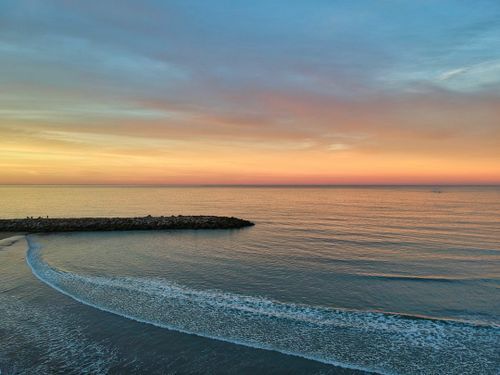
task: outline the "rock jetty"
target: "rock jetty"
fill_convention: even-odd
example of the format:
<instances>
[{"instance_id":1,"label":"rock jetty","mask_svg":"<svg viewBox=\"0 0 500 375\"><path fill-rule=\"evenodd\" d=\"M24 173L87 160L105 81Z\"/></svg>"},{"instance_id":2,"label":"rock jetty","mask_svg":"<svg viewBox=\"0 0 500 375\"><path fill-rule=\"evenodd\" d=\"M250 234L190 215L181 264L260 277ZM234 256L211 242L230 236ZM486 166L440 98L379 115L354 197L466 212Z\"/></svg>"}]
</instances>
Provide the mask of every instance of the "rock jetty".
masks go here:
<instances>
[{"instance_id":1,"label":"rock jetty","mask_svg":"<svg viewBox=\"0 0 500 375\"><path fill-rule=\"evenodd\" d=\"M107 218L44 218L40 217L36 218L29 217L24 219L0 219L0 232L29 232L34 233L57 232L92 231L116 231L139 230L194 229L234 229L246 227L255 225L252 222L234 217L204 216L161 216L159 217L148 216L144 217L121 218L123 217Z\"/></svg>"}]
</instances>

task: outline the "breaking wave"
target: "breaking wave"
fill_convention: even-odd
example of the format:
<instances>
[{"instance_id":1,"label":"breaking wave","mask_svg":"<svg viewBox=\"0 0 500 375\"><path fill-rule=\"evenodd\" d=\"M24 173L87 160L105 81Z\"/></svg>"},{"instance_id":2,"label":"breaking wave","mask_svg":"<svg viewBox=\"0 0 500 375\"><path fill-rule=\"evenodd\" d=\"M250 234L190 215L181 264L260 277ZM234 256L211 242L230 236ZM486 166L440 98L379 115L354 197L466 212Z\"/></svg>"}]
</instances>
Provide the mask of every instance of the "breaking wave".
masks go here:
<instances>
[{"instance_id":1,"label":"breaking wave","mask_svg":"<svg viewBox=\"0 0 500 375\"><path fill-rule=\"evenodd\" d=\"M48 285L78 301L102 310L135 320L174 330L252 347L271 350L349 368L386 373L494 374L498 372L500 360L497 349L500 343L500 327L493 325L483 325L466 322L423 318L376 312L357 311L279 302L265 298L246 296L214 290L195 290L160 278L111 277L82 275L54 268L43 260L40 247L33 236L28 236L27 262L35 276Z\"/></svg>"}]
</instances>

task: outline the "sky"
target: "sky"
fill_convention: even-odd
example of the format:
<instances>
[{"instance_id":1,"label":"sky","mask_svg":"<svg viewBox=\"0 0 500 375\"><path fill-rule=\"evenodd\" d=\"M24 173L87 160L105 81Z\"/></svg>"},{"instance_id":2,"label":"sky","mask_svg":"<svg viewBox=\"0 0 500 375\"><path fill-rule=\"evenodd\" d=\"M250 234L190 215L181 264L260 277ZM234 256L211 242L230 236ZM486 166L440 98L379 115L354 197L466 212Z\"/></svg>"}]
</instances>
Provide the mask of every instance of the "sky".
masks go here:
<instances>
[{"instance_id":1,"label":"sky","mask_svg":"<svg viewBox=\"0 0 500 375\"><path fill-rule=\"evenodd\" d=\"M1 0L0 5L0 184L500 184L500 0L377 0L341 1L301 0L135 1Z\"/></svg>"}]
</instances>

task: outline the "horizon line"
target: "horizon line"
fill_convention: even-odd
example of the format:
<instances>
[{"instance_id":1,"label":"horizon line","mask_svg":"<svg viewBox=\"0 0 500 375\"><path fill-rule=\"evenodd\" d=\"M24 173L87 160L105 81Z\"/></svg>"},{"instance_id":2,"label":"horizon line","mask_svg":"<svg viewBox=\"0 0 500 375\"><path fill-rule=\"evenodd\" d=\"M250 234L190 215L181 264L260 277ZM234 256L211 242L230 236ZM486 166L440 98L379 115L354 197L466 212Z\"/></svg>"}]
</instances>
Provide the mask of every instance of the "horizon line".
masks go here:
<instances>
[{"instance_id":1,"label":"horizon line","mask_svg":"<svg viewBox=\"0 0 500 375\"><path fill-rule=\"evenodd\" d=\"M4 184L0 183L0 187L19 186L30 186L34 187L39 186L64 186L87 187L174 187L260 187L437 187L500 187L500 182L495 183L365 183L360 183L306 184L231 184L158 184L118 183L49 183L45 184L41 183L36 184L24 183L10 183Z\"/></svg>"}]
</instances>

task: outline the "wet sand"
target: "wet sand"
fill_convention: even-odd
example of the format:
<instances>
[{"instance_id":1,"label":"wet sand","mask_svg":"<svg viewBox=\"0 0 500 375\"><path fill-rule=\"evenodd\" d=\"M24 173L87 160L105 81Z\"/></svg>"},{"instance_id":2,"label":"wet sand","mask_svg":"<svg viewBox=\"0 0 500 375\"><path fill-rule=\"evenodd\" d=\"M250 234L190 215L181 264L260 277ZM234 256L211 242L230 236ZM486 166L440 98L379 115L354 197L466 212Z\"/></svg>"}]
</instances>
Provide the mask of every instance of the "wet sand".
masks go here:
<instances>
[{"instance_id":1,"label":"wet sand","mask_svg":"<svg viewBox=\"0 0 500 375\"><path fill-rule=\"evenodd\" d=\"M11 232L0 232L0 240L14 236L22 235L25 233Z\"/></svg>"}]
</instances>

